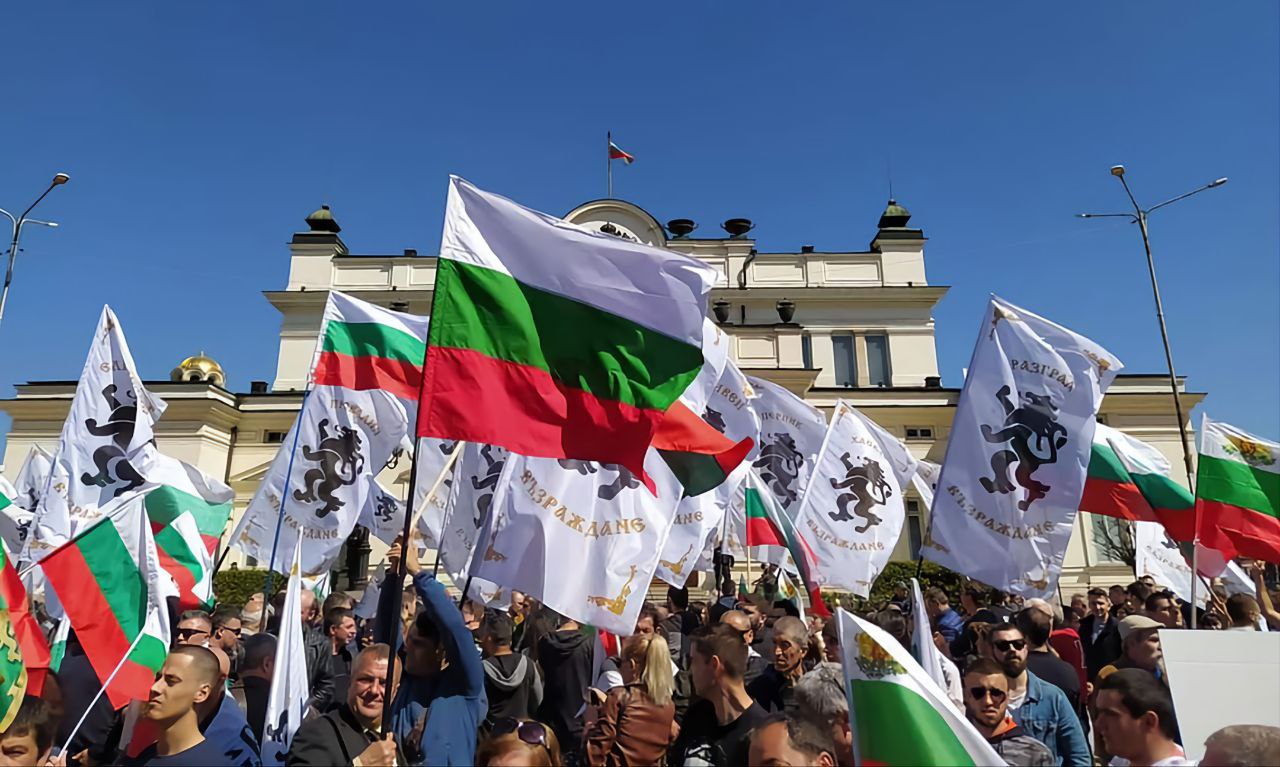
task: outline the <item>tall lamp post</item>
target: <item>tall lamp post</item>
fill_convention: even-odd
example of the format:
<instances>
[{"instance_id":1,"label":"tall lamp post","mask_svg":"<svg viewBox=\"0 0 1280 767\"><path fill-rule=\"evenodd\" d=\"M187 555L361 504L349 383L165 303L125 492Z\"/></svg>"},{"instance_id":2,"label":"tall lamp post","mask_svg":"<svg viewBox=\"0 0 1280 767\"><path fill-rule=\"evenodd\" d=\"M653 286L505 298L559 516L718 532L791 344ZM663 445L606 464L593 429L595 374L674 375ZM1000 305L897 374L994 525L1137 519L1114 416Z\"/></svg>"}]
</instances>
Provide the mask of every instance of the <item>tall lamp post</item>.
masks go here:
<instances>
[{"instance_id":1,"label":"tall lamp post","mask_svg":"<svg viewBox=\"0 0 1280 767\"><path fill-rule=\"evenodd\" d=\"M27 224L35 224L51 227L57 227L58 223L28 218L29 213L56 187L69 182L69 175L65 173L57 173L49 185L41 195L17 217L2 208L0 212L9 218L12 224L12 234L3 288L0 292L0 320L3 319L4 310L12 279L14 264L19 248L19 243L23 227Z\"/></svg>"},{"instance_id":2,"label":"tall lamp post","mask_svg":"<svg viewBox=\"0 0 1280 767\"><path fill-rule=\"evenodd\" d=\"M1123 165L1115 165L1109 170L1121 183L1133 207L1133 212L1103 213L1077 213L1078 218L1107 218L1114 217L1127 218L1138 225L1145 251L1159 327L1164 348L1182 448L1186 473L1190 483L1193 474L1191 448L1188 436L1162 304L1149 238L1147 222L1150 214L1160 209L1204 191L1224 185L1229 180L1225 177L1217 179L1193 190L1144 209L1137 201L1125 179L1125 169ZM1195 628L1196 583L1199 579L1197 566L1199 533L1197 520L1193 553L1193 563L1191 627Z\"/></svg>"}]
</instances>

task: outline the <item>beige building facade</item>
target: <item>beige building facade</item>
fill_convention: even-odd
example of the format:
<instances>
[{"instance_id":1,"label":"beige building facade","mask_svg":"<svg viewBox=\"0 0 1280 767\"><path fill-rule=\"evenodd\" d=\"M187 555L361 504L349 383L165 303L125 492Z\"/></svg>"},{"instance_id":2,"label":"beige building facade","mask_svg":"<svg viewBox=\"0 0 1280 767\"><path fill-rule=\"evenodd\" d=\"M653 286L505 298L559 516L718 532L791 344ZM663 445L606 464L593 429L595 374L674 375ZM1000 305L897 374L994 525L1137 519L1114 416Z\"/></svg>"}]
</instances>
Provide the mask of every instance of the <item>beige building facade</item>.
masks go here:
<instances>
[{"instance_id":1,"label":"beige building facade","mask_svg":"<svg viewBox=\"0 0 1280 767\"><path fill-rule=\"evenodd\" d=\"M910 213L892 200L876 223L868 216L869 243L864 249L830 252L804 246L797 252L758 252L747 219L729 219L721 237L694 237L696 222L678 218L663 225L642 208L618 199L585 202L564 217L580 225L689 254L720 272L712 297L712 317L732 338L731 354L747 373L778 382L828 413L842 397L902 439L917 456L941 463L960 390L940 385L933 310L948 290L927 281L924 231L910 226ZM340 290L389 308L421 314L429 313L437 259L412 251L391 255L350 253L326 205L306 218L307 230L295 233L289 246L290 272L284 288L263 292L281 315L274 381L254 381L244 393L226 389L227 371L201 353L182 361L165 380L147 380L147 386L170 404L155 433L161 450L228 482L236 490L234 521L252 497L300 407L328 290ZM1177 479L1186 483L1177 424L1167 376L1121 374L1104 399L1100 419L1155 446L1168 458ZM54 451L76 384L75 380L18 383L16 396L0 403L12 419L3 464L12 478L33 443ZM1106 584L1132 581L1133 573L1097 543L1093 515L1081 514L1067 555L1061 585L1066 596L1090 583ZM378 562L382 546L359 532L348 541L349 557L339 560L339 586L362 584L370 557ZM908 521L893 558L913 559L927 531L927 513L911 491L907 494ZM408 458L382 471L381 483L404 497L407 491ZM1188 413L1205 395L1189 392L1182 399ZM228 561L243 562L234 549Z\"/></svg>"}]
</instances>

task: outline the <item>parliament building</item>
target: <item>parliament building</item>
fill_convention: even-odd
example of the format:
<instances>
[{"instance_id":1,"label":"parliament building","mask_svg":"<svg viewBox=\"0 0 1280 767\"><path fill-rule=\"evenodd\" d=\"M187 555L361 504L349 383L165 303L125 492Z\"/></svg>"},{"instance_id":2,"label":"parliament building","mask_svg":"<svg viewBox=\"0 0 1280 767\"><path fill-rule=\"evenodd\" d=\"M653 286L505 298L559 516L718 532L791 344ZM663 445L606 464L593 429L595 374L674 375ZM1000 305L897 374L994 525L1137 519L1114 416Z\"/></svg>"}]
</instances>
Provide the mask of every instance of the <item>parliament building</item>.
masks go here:
<instances>
[{"instance_id":1,"label":"parliament building","mask_svg":"<svg viewBox=\"0 0 1280 767\"><path fill-rule=\"evenodd\" d=\"M931 284L926 273L924 232L911 226L911 213L891 199L878 220L867 214L868 244L854 249L822 252L807 244L794 252L758 252L748 218L723 221L724 236L698 237L693 219L673 219L663 224L637 205L614 198L587 202L564 215L569 222L688 254L714 267L720 276L710 299L713 318L732 338L731 353L745 373L775 381L829 413L841 397L902 439L917 456L941 463L960 389L943 387L938 369L933 310L949 288ZM227 389L227 372L203 353L182 360L165 379L153 378L158 371L140 370L149 389L170 405L155 430L161 451L225 480L236 490L235 509L226 535L252 497L293 422L300 405L328 291L332 288L389 308L423 315L430 311L437 258L410 250L395 255L350 253L334 214L324 205L305 219L307 228L291 236L288 284L263 294L281 315L274 381L252 381L246 392ZM1177 481L1186 482L1172 397L1165 375L1120 375L1106 395L1099 419L1157 447L1168 459ZM13 420L2 464L12 480L33 443L54 451L77 384L75 380L17 383L15 397L0 403ZM1103 585L1133 580L1133 573L1105 542L1111 521L1082 512L1066 558L1060 589L1068 596L1090 582ZM335 587L360 589L383 546L357 527L338 562ZM915 559L927 530L927 512L911 489L907 491L908 518L893 559ZM408 456L383 471L381 483L404 498L408 491ZM1204 397L1201 393L1183 393L1187 413ZM233 549L228 562L256 566Z\"/></svg>"}]
</instances>

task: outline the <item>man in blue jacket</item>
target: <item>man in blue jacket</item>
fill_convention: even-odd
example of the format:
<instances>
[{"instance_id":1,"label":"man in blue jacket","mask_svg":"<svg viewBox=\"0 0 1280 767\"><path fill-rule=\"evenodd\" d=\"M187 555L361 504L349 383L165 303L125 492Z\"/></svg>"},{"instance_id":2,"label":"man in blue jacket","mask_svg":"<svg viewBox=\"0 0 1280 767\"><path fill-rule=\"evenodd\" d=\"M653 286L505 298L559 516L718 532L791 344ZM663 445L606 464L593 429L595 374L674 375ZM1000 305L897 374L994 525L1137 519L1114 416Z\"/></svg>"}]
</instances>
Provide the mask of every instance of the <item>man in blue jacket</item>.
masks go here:
<instances>
[{"instance_id":1,"label":"man in blue jacket","mask_svg":"<svg viewBox=\"0 0 1280 767\"><path fill-rule=\"evenodd\" d=\"M1065 694L1058 688L1042 680L1027 670L1028 642L1016 624L1002 623L993 627L988 634L993 660L1000 665L1009 681L1008 709L1017 724L1028 734L1047 746L1059 765L1087 767L1093 763L1080 722Z\"/></svg>"},{"instance_id":2,"label":"man in blue jacket","mask_svg":"<svg viewBox=\"0 0 1280 767\"><path fill-rule=\"evenodd\" d=\"M404 650L404 671L391 708L391 727L411 765L470 765L474 763L477 730L487 714L488 704L484 689L482 660L457 607L448 596L445 589L430 573L421 571L415 548L412 544L405 555L405 564L423 608L409 631ZM378 616L392 615L398 588L384 588ZM401 549L398 541L388 553L388 573L396 572Z\"/></svg>"}]
</instances>

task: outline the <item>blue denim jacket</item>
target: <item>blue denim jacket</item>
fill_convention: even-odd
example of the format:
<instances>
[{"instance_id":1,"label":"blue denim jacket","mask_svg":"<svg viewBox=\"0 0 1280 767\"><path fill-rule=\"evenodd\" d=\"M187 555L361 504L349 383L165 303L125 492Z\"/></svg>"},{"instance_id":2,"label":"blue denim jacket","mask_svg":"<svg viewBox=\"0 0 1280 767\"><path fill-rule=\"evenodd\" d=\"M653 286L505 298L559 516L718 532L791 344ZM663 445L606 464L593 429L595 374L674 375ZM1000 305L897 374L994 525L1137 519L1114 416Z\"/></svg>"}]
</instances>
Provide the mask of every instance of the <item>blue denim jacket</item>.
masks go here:
<instances>
[{"instance_id":1,"label":"blue denim jacket","mask_svg":"<svg viewBox=\"0 0 1280 767\"><path fill-rule=\"evenodd\" d=\"M1046 745L1054 756L1058 765L1068 765L1072 767L1090 767L1092 762L1090 752L1081 725L1066 696L1060 689L1047 683L1028 671L1026 695L1022 704L1017 710L1012 712L1015 722L1028 734Z\"/></svg>"}]
</instances>

